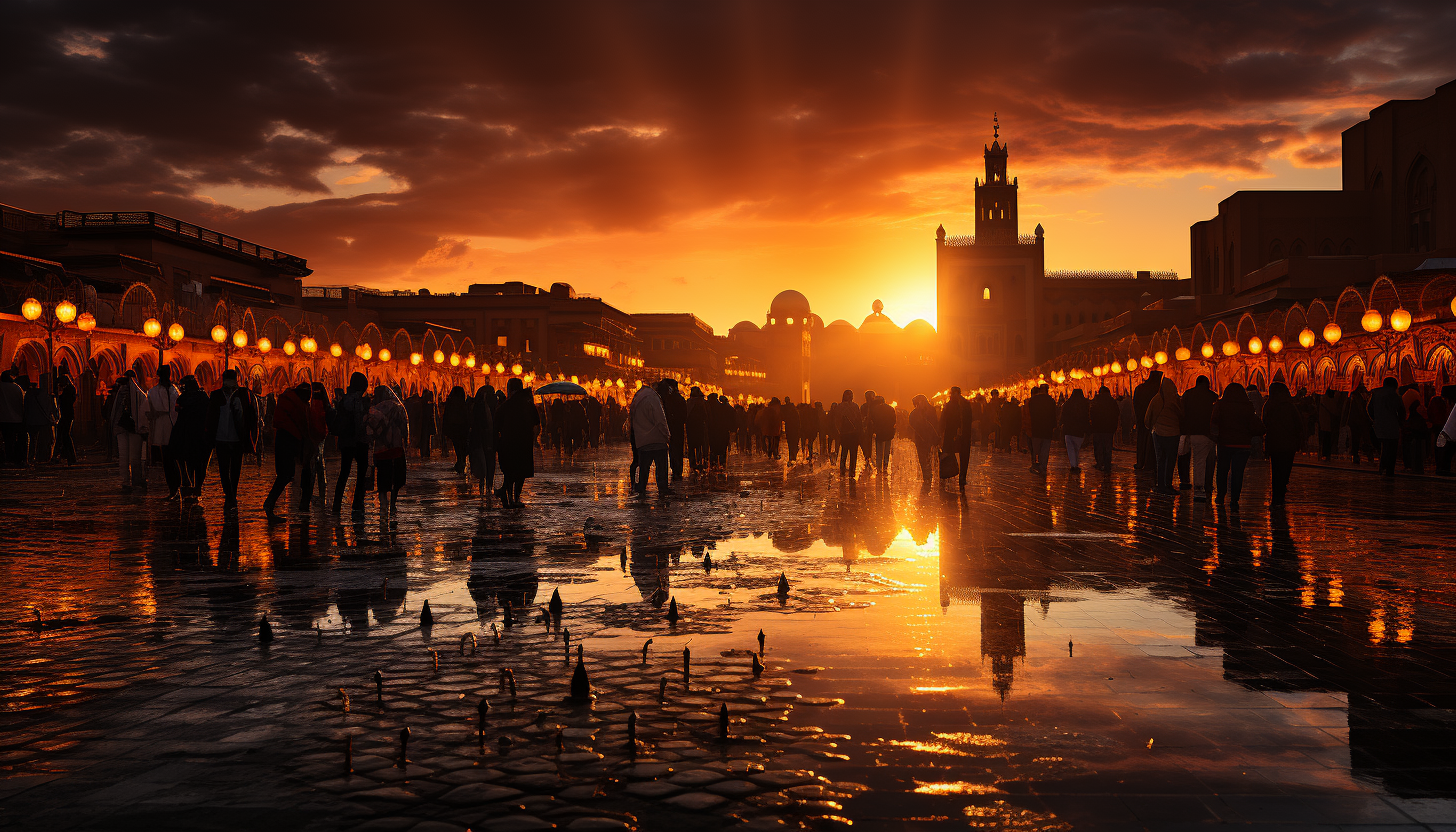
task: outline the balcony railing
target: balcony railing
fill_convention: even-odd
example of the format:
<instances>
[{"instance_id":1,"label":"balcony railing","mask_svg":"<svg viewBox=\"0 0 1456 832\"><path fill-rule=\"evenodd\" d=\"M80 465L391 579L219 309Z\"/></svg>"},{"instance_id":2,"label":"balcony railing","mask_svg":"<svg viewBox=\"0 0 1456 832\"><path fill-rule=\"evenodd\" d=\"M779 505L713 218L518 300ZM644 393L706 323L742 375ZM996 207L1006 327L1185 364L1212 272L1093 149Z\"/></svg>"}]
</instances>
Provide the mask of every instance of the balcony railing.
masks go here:
<instances>
[{"instance_id":1,"label":"balcony railing","mask_svg":"<svg viewBox=\"0 0 1456 832\"><path fill-rule=\"evenodd\" d=\"M989 234L981 236L979 245L1036 245L1037 237L1031 234L1024 234L1014 235L1008 233L1004 234ZM944 241L944 245L958 247L973 246L978 245L978 239L976 235L947 235Z\"/></svg>"},{"instance_id":2,"label":"balcony railing","mask_svg":"<svg viewBox=\"0 0 1456 832\"><path fill-rule=\"evenodd\" d=\"M1174 271L1151 271L1142 273L1131 270L1077 270L1049 270L1045 272L1045 277L1050 280L1134 280L1145 274L1148 279L1159 280L1179 280L1178 273Z\"/></svg>"},{"instance_id":3,"label":"balcony railing","mask_svg":"<svg viewBox=\"0 0 1456 832\"><path fill-rule=\"evenodd\" d=\"M56 215L57 226L64 229L99 228L116 228L148 226L198 241L204 244L247 256L301 270L308 271L305 259L167 216L152 212L104 212L86 213L62 211Z\"/></svg>"}]
</instances>

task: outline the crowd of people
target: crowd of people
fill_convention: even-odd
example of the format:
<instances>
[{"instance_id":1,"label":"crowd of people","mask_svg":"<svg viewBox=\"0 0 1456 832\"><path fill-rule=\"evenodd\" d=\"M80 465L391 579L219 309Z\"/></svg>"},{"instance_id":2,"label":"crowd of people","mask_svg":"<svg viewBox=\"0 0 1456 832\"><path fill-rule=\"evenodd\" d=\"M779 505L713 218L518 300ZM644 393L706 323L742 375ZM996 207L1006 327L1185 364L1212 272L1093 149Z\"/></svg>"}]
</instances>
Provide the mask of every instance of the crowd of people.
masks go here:
<instances>
[{"instance_id":1,"label":"crowd of people","mask_svg":"<svg viewBox=\"0 0 1456 832\"><path fill-rule=\"evenodd\" d=\"M148 468L161 468L169 500L198 501L214 459L225 510L236 510L238 481L248 456L261 466L266 449L274 456L273 482L262 507L269 520L281 519L277 503L292 483L298 512L327 504L326 453L337 454L331 511L341 512L349 478L354 477L351 510L363 512L369 492L376 493L381 513L394 512L411 457L427 462L435 451L454 454L455 473L472 478L483 499L519 507L524 481L534 475L537 449L555 450L569 461L580 449L621 441L633 451L629 477L635 493L644 496L653 470L660 495L679 479L724 471L730 450L789 462L825 460L851 481L862 473L889 476L895 437L910 438L923 482L955 479L964 491L972 451L1027 454L1032 473L1046 475L1053 446L1064 447L1070 473L1080 474L1089 443L1093 470L1112 471L1114 444L1136 451L1132 469L1152 475L1156 494L1175 495L1189 489L1195 501L1238 504L1248 460L1267 457L1272 473L1271 505L1284 503L1295 456L1313 443L1321 460L1345 453L1356 464L1377 458L1381 474L1394 476L1398 458L1410 472L1423 473L1427 457L1434 457L1437 474L1449 475L1456 450L1456 385L1426 399L1416 385L1401 387L1390 377L1378 389L1294 394L1280 381L1264 391L1232 382L1216 393L1205 375L1184 391L1156 369L1127 395L1115 395L1105 385L1089 397L1080 389L1055 398L1044 384L1021 401L1000 391L968 397L955 387L940 407L921 394L905 409L868 390L859 399L848 389L831 407L785 397L749 403L692 387L685 397L674 378L639 387L625 406L615 396L551 395L541 400L516 377L499 391L486 384L472 393L457 385L438 402L432 390L370 384L361 372L332 394L320 383L303 383L274 396L241 387L236 370L224 371L219 388L207 393L190 374L174 384L167 365L149 390L129 370L112 386L102 410L123 493L146 487ZM74 464L75 384L62 365L51 387L12 370L0 374L0 464L22 467L47 462Z\"/></svg>"}]
</instances>

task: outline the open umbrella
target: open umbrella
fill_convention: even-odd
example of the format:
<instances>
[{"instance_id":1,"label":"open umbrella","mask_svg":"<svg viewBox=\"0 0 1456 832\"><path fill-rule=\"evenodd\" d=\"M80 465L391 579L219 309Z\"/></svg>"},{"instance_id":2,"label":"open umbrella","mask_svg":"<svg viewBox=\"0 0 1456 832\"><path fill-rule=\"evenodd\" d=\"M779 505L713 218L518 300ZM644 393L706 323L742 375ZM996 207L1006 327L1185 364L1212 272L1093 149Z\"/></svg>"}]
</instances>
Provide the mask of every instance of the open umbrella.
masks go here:
<instances>
[{"instance_id":1,"label":"open umbrella","mask_svg":"<svg viewBox=\"0 0 1456 832\"><path fill-rule=\"evenodd\" d=\"M587 395L587 391L583 387L578 384L566 381L555 381L534 389L536 395L550 395L554 394L565 395Z\"/></svg>"}]
</instances>

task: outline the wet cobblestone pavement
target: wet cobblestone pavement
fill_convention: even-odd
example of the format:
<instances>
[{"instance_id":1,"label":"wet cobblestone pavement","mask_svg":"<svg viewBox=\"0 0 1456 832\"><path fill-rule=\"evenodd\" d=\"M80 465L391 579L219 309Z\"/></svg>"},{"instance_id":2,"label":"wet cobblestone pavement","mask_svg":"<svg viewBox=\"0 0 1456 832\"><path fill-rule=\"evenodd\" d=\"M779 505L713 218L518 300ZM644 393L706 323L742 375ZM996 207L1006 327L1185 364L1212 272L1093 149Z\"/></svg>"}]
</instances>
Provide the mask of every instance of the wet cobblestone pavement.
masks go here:
<instances>
[{"instance_id":1,"label":"wet cobblestone pavement","mask_svg":"<svg viewBox=\"0 0 1456 832\"><path fill-rule=\"evenodd\" d=\"M53 471L0 481L0 567L0 826L19 829L530 830L859 828L1171 829L1225 824L1290 828L1456 828L1456 592L1451 571L1449 497L1437 483L1298 469L1287 513L1264 508L1268 470L1252 466L1241 513L1157 497L1133 473L1031 476L1021 454L976 457L968 495L924 489L910 472L848 484L822 466L778 466L734 454L728 479L684 484L670 503L625 497L625 452L608 449L565 465L548 455L521 511L484 510L443 461L414 466L396 519L338 523L324 512L269 527L255 509L229 522L214 504L198 508L117 495L111 469ZM569 698L578 651L596 698ZM242 505L257 507L267 482L247 468ZM563 615L553 621L547 605L559 590ZM276 638L258 642L264 614Z\"/></svg>"}]
</instances>

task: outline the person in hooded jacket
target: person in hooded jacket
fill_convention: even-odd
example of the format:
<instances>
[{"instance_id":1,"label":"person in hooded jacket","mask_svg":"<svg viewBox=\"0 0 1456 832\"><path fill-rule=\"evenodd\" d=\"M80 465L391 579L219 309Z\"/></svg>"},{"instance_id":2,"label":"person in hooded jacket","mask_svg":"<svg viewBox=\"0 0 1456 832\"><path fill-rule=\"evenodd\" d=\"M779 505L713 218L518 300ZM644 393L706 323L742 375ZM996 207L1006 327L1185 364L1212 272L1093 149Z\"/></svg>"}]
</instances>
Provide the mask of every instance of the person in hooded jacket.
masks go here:
<instances>
[{"instance_id":1,"label":"person in hooded jacket","mask_svg":"<svg viewBox=\"0 0 1456 832\"><path fill-rule=\"evenodd\" d=\"M211 444L207 432L210 405L208 395L202 391L194 375L187 375L182 379L181 390L175 405L177 417L170 431L168 451L179 464L180 497L185 501L195 501L200 498L211 451Z\"/></svg>"},{"instance_id":2,"label":"person in hooded jacket","mask_svg":"<svg viewBox=\"0 0 1456 832\"><path fill-rule=\"evenodd\" d=\"M1243 385L1232 383L1226 386L1212 413L1211 426L1218 443L1215 501L1237 511L1245 469L1254 438L1262 435L1264 430L1260 417L1255 411Z\"/></svg>"},{"instance_id":3,"label":"person in hooded jacket","mask_svg":"<svg viewBox=\"0 0 1456 832\"><path fill-rule=\"evenodd\" d=\"M471 407L463 386L455 385L449 393L443 407L441 422L442 433L450 443L455 455L454 472L459 475L466 474L471 417Z\"/></svg>"},{"instance_id":4,"label":"person in hooded jacket","mask_svg":"<svg viewBox=\"0 0 1456 832\"><path fill-rule=\"evenodd\" d=\"M1304 447L1308 434L1308 419L1300 404L1295 401L1284 382L1274 382L1270 386L1261 419L1265 432L1265 451L1270 461L1271 473L1271 506L1281 506L1285 504L1287 489L1296 453Z\"/></svg>"},{"instance_id":5,"label":"person in hooded jacket","mask_svg":"<svg viewBox=\"0 0 1456 832\"><path fill-rule=\"evenodd\" d=\"M659 498L669 496L669 449L671 441L671 428L659 393L653 387L645 385L636 391L630 405L630 415L631 433L638 471L633 491L640 497L646 495L649 469L654 467Z\"/></svg>"},{"instance_id":6,"label":"person in hooded jacket","mask_svg":"<svg viewBox=\"0 0 1456 832\"><path fill-rule=\"evenodd\" d=\"M1160 381L1159 389L1149 402L1144 421L1153 437L1157 475L1157 492L1167 495L1176 495L1180 492L1173 487L1173 478L1177 463L1179 441L1181 436L1183 412L1181 398L1173 381L1163 376Z\"/></svg>"},{"instance_id":7,"label":"person in hooded jacket","mask_svg":"<svg viewBox=\"0 0 1456 832\"><path fill-rule=\"evenodd\" d=\"M1120 403L1112 395L1110 389L1104 385L1098 389L1090 405L1089 426L1093 441L1095 469L1110 473L1112 465L1112 448L1113 438L1118 429L1121 417Z\"/></svg>"},{"instance_id":8,"label":"person in hooded jacket","mask_svg":"<svg viewBox=\"0 0 1456 832\"><path fill-rule=\"evenodd\" d=\"M1080 473L1080 453L1085 439L1091 428L1091 410L1090 403L1081 389L1074 389L1062 408L1061 417L1064 439L1071 473Z\"/></svg>"},{"instance_id":9,"label":"person in hooded jacket","mask_svg":"<svg viewBox=\"0 0 1456 832\"><path fill-rule=\"evenodd\" d=\"M340 461L336 482L332 511L336 514L341 512L343 497L351 470L355 476L355 487L351 506L354 513L363 512L365 505L365 494L368 489L368 458L369 446L366 424L370 407L367 376L360 372L353 372L350 378L349 387L335 408L335 422Z\"/></svg>"}]
</instances>

